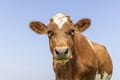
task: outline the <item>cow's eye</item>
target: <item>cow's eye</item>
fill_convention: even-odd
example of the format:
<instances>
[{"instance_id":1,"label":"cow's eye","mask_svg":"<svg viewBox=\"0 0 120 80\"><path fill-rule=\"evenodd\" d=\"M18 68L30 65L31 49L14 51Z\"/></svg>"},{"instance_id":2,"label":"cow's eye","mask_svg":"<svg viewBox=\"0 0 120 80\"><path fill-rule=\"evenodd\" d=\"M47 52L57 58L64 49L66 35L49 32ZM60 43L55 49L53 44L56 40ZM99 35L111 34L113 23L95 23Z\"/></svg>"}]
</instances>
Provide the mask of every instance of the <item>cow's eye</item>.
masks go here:
<instances>
[{"instance_id":1,"label":"cow's eye","mask_svg":"<svg viewBox=\"0 0 120 80\"><path fill-rule=\"evenodd\" d=\"M75 30L74 29L70 29L72 30L69 30L68 34L70 35L74 35Z\"/></svg>"},{"instance_id":2,"label":"cow's eye","mask_svg":"<svg viewBox=\"0 0 120 80\"><path fill-rule=\"evenodd\" d=\"M53 31L49 30L48 33L49 38L50 37L54 35Z\"/></svg>"}]
</instances>

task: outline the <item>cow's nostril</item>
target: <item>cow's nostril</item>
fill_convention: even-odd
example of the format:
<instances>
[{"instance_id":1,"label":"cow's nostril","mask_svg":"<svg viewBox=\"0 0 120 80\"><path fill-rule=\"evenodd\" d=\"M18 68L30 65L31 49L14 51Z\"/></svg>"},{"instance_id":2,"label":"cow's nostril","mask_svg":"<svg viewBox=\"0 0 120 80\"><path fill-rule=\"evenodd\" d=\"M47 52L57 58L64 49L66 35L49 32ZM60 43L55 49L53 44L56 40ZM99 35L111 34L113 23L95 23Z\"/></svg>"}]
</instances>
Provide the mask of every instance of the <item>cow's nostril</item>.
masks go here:
<instances>
[{"instance_id":1,"label":"cow's nostril","mask_svg":"<svg viewBox=\"0 0 120 80\"><path fill-rule=\"evenodd\" d=\"M66 49L65 54L69 53L68 52L68 49Z\"/></svg>"},{"instance_id":2,"label":"cow's nostril","mask_svg":"<svg viewBox=\"0 0 120 80\"><path fill-rule=\"evenodd\" d=\"M59 55L59 52L55 49L56 54Z\"/></svg>"}]
</instances>

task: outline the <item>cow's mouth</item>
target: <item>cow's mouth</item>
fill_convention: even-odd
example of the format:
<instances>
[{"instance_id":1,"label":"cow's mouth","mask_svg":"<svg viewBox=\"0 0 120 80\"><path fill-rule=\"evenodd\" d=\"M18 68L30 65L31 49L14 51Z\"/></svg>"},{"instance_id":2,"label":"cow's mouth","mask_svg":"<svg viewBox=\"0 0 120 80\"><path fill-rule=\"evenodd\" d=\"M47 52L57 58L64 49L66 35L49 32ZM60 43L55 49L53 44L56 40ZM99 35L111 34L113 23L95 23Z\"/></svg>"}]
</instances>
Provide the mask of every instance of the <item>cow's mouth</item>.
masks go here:
<instances>
[{"instance_id":1,"label":"cow's mouth","mask_svg":"<svg viewBox=\"0 0 120 80\"><path fill-rule=\"evenodd\" d=\"M55 59L54 59L57 63L64 64L70 61L72 59L70 58L57 58Z\"/></svg>"},{"instance_id":2,"label":"cow's mouth","mask_svg":"<svg viewBox=\"0 0 120 80\"><path fill-rule=\"evenodd\" d=\"M59 63L64 64L68 62L70 59L68 58L64 58L62 59L58 59L56 60L58 64Z\"/></svg>"}]
</instances>

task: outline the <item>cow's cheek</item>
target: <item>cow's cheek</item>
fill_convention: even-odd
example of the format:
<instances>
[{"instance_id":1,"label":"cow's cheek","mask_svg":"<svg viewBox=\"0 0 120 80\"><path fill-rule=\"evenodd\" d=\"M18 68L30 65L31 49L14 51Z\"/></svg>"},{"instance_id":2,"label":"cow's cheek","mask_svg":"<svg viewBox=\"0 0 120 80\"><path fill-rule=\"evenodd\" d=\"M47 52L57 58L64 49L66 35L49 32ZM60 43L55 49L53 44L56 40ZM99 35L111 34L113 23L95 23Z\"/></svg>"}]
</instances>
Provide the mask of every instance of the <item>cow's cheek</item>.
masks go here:
<instances>
[{"instance_id":1,"label":"cow's cheek","mask_svg":"<svg viewBox=\"0 0 120 80\"><path fill-rule=\"evenodd\" d=\"M50 50L53 57L54 59L55 55L55 49L54 51L55 47L56 44L53 39L50 39L49 42Z\"/></svg>"}]
</instances>

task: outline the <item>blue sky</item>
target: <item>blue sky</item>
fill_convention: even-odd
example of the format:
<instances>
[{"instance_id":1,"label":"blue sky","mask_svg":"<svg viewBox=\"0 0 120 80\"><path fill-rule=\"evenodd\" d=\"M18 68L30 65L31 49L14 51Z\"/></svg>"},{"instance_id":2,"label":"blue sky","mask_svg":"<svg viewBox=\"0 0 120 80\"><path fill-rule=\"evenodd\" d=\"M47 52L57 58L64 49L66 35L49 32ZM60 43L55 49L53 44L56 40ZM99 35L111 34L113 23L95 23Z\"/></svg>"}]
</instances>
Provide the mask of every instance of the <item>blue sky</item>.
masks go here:
<instances>
[{"instance_id":1,"label":"blue sky","mask_svg":"<svg viewBox=\"0 0 120 80\"><path fill-rule=\"evenodd\" d=\"M118 0L66 0L17 0L1 0L0 3L0 80L54 80L54 74L52 66L52 57L50 52L49 47L48 39L46 35L40 35L36 34L32 31L29 28L29 23L34 20L40 21L46 24L50 23L49 22L49 19L57 13L60 12L67 14L72 18L74 23L78 21L79 19L84 18L90 18L92 22L90 28L83 33L86 36L91 40L105 45L107 48L109 52L113 62L114 68L113 73L112 80L119 80L120 76L120 56L119 52L120 46L120 6L120 1Z\"/></svg>"}]
</instances>

